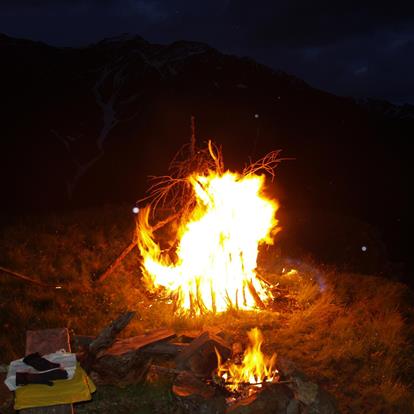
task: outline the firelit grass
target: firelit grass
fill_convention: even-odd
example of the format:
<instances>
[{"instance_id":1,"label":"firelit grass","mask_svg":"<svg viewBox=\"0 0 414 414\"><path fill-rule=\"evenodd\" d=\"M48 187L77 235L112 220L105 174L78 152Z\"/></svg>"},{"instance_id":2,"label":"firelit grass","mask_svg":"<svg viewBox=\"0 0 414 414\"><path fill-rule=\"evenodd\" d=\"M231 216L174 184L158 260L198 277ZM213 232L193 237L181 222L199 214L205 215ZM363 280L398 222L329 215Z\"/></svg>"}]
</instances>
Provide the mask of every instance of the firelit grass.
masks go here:
<instances>
[{"instance_id":1,"label":"firelit grass","mask_svg":"<svg viewBox=\"0 0 414 414\"><path fill-rule=\"evenodd\" d=\"M185 330L222 329L226 340L246 342L246 331L256 326L262 330L265 340L262 350L291 360L315 382L323 386L335 396L343 413L413 413L413 388L414 378L412 293L402 284L374 276L338 273L332 269L328 271L308 263L296 273L275 271L284 267L283 258L269 257L270 266L264 270L262 276L277 287L274 300L269 309L258 312L243 312L233 309L220 315L206 315L196 319L174 318L172 304L146 292L140 281L139 256L137 249L130 254L104 283L94 281L113 261L130 242L134 231L134 219L127 206L94 209L46 217L29 218L15 223L4 230L0 236L0 264L50 284L61 285L62 289L44 288L12 277L2 272L0 277L0 364L24 355L25 330L68 326L72 333L83 335L94 335L125 309L136 310L138 314L121 335L125 337L160 327L171 327L179 331ZM108 388L99 389L93 401L78 408L83 412L102 412L101 407L110 407L111 412L151 412L153 401L140 399L141 392L134 386L113 392ZM152 391L161 395L153 400L161 402L163 412L168 413L169 389L161 387Z\"/></svg>"}]
</instances>

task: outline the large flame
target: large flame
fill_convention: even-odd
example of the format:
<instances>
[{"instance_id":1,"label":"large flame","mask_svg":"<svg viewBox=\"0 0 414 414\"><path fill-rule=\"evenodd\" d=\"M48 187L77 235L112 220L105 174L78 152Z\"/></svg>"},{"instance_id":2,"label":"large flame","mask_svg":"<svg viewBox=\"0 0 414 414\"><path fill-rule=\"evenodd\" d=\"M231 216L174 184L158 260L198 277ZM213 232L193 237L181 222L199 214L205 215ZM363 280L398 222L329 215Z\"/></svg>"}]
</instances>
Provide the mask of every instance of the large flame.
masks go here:
<instances>
[{"instance_id":1,"label":"large flame","mask_svg":"<svg viewBox=\"0 0 414 414\"><path fill-rule=\"evenodd\" d=\"M275 369L276 357L276 353L269 358L264 355L261 350L261 346L263 342L263 336L261 332L258 328L254 328L247 333L250 343L244 354L241 364L227 363L222 364L220 358L220 354L216 351L218 358L218 365L217 372L218 376L224 379L226 387L231 391L236 391L242 385L250 384L259 387L266 382L271 382L277 379L277 370Z\"/></svg>"},{"instance_id":2,"label":"large flame","mask_svg":"<svg viewBox=\"0 0 414 414\"><path fill-rule=\"evenodd\" d=\"M194 192L195 206L177 230L177 240L174 258L162 251L148 222L150 211L149 206L140 211L138 223L138 243L143 259L143 268L144 280L149 288L165 288L175 300L179 313L201 314L207 311L221 312L231 308L252 310L270 298L265 285L255 274L259 243L272 243L272 235L276 228L277 222L275 215L278 206L275 201L267 199L263 194L263 188L265 177L253 174L244 175L228 172L221 174L211 172L207 175L193 175L188 178Z\"/></svg>"}]
</instances>

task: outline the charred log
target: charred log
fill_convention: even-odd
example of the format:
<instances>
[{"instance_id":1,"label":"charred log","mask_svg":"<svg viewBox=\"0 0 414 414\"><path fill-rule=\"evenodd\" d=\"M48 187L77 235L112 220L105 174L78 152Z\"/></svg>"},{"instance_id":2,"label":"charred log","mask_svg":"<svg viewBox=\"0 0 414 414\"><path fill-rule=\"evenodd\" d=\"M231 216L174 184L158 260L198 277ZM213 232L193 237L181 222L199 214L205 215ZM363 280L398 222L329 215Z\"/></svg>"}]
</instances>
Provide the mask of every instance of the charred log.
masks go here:
<instances>
[{"instance_id":1,"label":"charred log","mask_svg":"<svg viewBox=\"0 0 414 414\"><path fill-rule=\"evenodd\" d=\"M175 361L177 368L191 371L198 376L205 377L210 376L212 372L217 366L217 359L216 350L224 361L231 356L231 348L227 345L223 339L209 332L204 332L185 348L177 357Z\"/></svg>"},{"instance_id":2,"label":"charred log","mask_svg":"<svg viewBox=\"0 0 414 414\"><path fill-rule=\"evenodd\" d=\"M160 330L130 338L116 340L111 346L106 349L101 349L96 356L90 367L92 378L99 384L105 384L124 385L143 381L152 363L152 355L166 351L166 349L156 345L160 342L169 340L175 336L175 332L167 329ZM172 344L167 349L167 353L173 350L177 353L179 349Z\"/></svg>"}]
</instances>

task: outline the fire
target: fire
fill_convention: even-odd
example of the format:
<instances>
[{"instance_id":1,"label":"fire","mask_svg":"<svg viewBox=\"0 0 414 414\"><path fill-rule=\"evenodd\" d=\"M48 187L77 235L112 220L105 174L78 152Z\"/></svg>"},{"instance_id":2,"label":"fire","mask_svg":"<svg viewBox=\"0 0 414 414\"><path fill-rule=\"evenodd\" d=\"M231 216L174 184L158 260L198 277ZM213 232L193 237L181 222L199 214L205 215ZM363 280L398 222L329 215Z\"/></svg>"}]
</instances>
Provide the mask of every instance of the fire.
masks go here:
<instances>
[{"instance_id":1,"label":"fire","mask_svg":"<svg viewBox=\"0 0 414 414\"><path fill-rule=\"evenodd\" d=\"M263 191L265 176L251 173L245 175L227 171L221 174L211 171L205 175L191 175L187 179L191 186L194 198L194 206L181 221L176 233L177 239L173 256L163 251L155 239L153 229L149 224L150 207L146 207L140 211L138 219L138 244L143 260L142 270L147 287L152 290L164 288L175 301L178 313L185 314L199 315L208 311L221 312L231 308L247 310L256 308L268 300L270 296L263 281L256 274L258 248L261 243L271 244L277 224L275 216L278 206L276 202L265 197Z\"/></svg>"},{"instance_id":2,"label":"fire","mask_svg":"<svg viewBox=\"0 0 414 414\"><path fill-rule=\"evenodd\" d=\"M275 381L278 379L277 372L275 368L276 358L276 354L274 354L269 359L262 353L261 348L263 341L263 336L261 332L258 328L254 328L247 333L250 343L244 354L241 364L229 363L221 364L220 355L217 351L218 363L218 367L217 372L218 376L224 380L227 388L231 391L237 391L241 385L250 384L260 388L263 383Z\"/></svg>"}]
</instances>

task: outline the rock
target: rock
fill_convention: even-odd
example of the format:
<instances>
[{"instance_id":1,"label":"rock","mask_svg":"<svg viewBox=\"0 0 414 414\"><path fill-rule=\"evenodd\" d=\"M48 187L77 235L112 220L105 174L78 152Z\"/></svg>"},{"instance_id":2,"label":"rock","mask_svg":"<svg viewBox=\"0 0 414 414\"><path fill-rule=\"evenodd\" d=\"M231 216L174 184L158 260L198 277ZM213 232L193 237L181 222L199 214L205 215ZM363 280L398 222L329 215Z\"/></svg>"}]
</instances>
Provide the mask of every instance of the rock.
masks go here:
<instances>
[{"instance_id":1,"label":"rock","mask_svg":"<svg viewBox=\"0 0 414 414\"><path fill-rule=\"evenodd\" d=\"M319 389L318 385L309 381L305 381L298 377L293 377L293 384L290 389L293 389L296 399L300 401L306 405L310 405L316 401Z\"/></svg>"},{"instance_id":2,"label":"rock","mask_svg":"<svg viewBox=\"0 0 414 414\"><path fill-rule=\"evenodd\" d=\"M90 372L90 376L97 385L112 385L123 386L142 382L145 378L151 365L151 360L145 360L137 353L130 352L124 354L115 356L109 355L102 357L97 361L94 364Z\"/></svg>"},{"instance_id":3,"label":"rock","mask_svg":"<svg viewBox=\"0 0 414 414\"><path fill-rule=\"evenodd\" d=\"M336 401L333 396L323 389L319 387L317 396L315 400L308 408L307 414L338 414L340 413L337 407Z\"/></svg>"},{"instance_id":4,"label":"rock","mask_svg":"<svg viewBox=\"0 0 414 414\"><path fill-rule=\"evenodd\" d=\"M302 379L307 379L306 375L300 371L298 369L295 363L292 361L281 356L277 358L277 368L281 375L287 378L294 376L299 376L304 378Z\"/></svg>"},{"instance_id":5,"label":"rock","mask_svg":"<svg viewBox=\"0 0 414 414\"><path fill-rule=\"evenodd\" d=\"M295 399L294 399L292 400L291 400L286 408L286 414L300 414L301 412L301 408L300 410L301 405L299 401Z\"/></svg>"},{"instance_id":6,"label":"rock","mask_svg":"<svg viewBox=\"0 0 414 414\"><path fill-rule=\"evenodd\" d=\"M178 374L174 382L172 390L176 397L177 404L182 414L224 414L226 406L224 396L217 393L215 389L201 381L192 373L184 370L182 373Z\"/></svg>"},{"instance_id":7,"label":"rock","mask_svg":"<svg viewBox=\"0 0 414 414\"><path fill-rule=\"evenodd\" d=\"M219 396L207 399L197 395L195 395L188 397L176 397L178 401L176 401L180 414L224 414L226 409L225 401L223 397Z\"/></svg>"},{"instance_id":8,"label":"rock","mask_svg":"<svg viewBox=\"0 0 414 414\"><path fill-rule=\"evenodd\" d=\"M299 371L295 364L291 361L284 358L279 358L277 365L277 367L284 380L293 381L288 387L293 391L295 399L304 405L301 412L308 414L339 414L335 398L330 394L308 378L305 373Z\"/></svg>"},{"instance_id":9,"label":"rock","mask_svg":"<svg viewBox=\"0 0 414 414\"><path fill-rule=\"evenodd\" d=\"M291 361L282 357L277 360L277 368L283 379L292 382L288 385L294 393L296 399L300 401L306 405L310 405L316 400L318 392L318 385L310 381L308 377L302 372L298 370L295 364Z\"/></svg>"},{"instance_id":10,"label":"rock","mask_svg":"<svg viewBox=\"0 0 414 414\"><path fill-rule=\"evenodd\" d=\"M210 398L214 396L215 392L214 388L206 384L195 376L192 372L184 371L182 373L178 374L174 381L172 391L178 396L183 397L187 397L193 395L198 395L206 399Z\"/></svg>"},{"instance_id":11,"label":"rock","mask_svg":"<svg viewBox=\"0 0 414 414\"><path fill-rule=\"evenodd\" d=\"M299 404L292 403L293 397L292 391L285 384L273 384L268 386L262 391L240 401L229 407L226 412L228 414L287 414L289 408L289 414L299 414Z\"/></svg>"}]
</instances>

